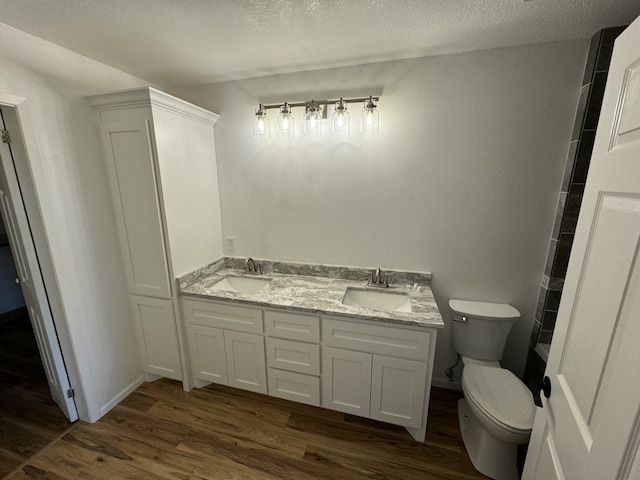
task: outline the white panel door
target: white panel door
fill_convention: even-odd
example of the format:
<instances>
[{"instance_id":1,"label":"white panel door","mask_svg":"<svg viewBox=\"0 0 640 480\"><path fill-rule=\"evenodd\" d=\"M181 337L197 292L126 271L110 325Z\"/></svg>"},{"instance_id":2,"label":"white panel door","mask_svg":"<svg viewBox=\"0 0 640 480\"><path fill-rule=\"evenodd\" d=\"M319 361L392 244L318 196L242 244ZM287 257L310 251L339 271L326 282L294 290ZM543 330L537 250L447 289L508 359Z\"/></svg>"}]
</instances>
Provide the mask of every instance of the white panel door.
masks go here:
<instances>
[{"instance_id":1,"label":"white panel door","mask_svg":"<svg viewBox=\"0 0 640 480\"><path fill-rule=\"evenodd\" d=\"M177 380L182 380L182 369L175 317L172 300L160 299L148 297L141 297L131 295L131 302L133 313L143 365L145 372Z\"/></svg>"},{"instance_id":2,"label":"white panel door","mask_svg":"<svg viewBox=\"0 0 640 480\"><path fill-rule=\"evenodd\" d=\"M371 376L372 366L372 355L363 353L324 347L322 351L322 407L361 416L368 417L370 410Z\"/></svg>"},{"instance_id":3,"label":"white panel door","mask_svg":"<svg viewBox=\"0 0 640 480\"><path fill-rule=\"evenodd\" d=\"M224 332L229 382L230 386L259 393L267 393L267 382L264 337L258 335L229 331Z\"/></svg>"},{"instance_id":4,"label":"white panel door","mask_svg":"<svg viewBox=\"0 0 640 480\"><path fill-rule=\"evenodd\" d=\"M537 411L523 477L527 480L574 479L640 479L640 368L640 256L640 20L636 20L617 40L611 64L586 187L546 372L550 380L551 390L548 399L543 398L544 408Z\"/></svg>"},{"instance_id":5,"label":"white panel door","mask_svg":"<svg viewBox=\"0 0 640 480\"><path fill-rule=\"evenodd\" d=\"M142 119L133 120L106 122L101 125L106 150L107 164L115 212L118 222L120 240L131 293L162 298L171 298L171 291L161 218L157 181L155 173L152 139L147 121Z\"/></svg>"},{"instance_id":6,"label":"white panel door","mask_svg":"<svg viewBox=\"0 0 640 480\"><path fill-rule=\"evenodd\" d=\"M381 356L373 356L371 396L371 418L382 421L407 427L419 428L422 423L422 416L424 403L427 372L427 363Z\"/></svg>"},{"instance_id":7,"label":"white panel door","mask_svg":"<svg viewBox=\"0 0 640 480\"><path fill-rule=\"evenodd\" d=\"M28 221L24 207L9 145L0 141L0 211L8 236L11 249L23 294L50 389L53 399L70 421L75 421L79 418L73 398L68 395L70 386L48 301ZM4 124L0 115L0 129L5 130Z\"/></svg>"}]
</instances>

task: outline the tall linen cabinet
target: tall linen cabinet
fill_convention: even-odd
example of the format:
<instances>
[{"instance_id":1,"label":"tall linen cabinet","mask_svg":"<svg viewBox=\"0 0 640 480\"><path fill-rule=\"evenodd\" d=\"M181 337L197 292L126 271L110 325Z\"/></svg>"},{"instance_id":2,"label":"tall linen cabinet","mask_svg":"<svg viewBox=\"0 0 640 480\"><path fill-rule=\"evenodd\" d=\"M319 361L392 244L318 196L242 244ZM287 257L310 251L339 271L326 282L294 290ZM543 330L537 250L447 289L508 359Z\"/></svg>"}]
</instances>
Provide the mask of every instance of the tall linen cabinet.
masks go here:
<instances>
[{"instance_id":1,"label":"tall linen cabinet","mask_svg":"<svg viewBox=\"0 0 640 480\"><path fill-rule=\"evenodd\" d=\"M223 257L221 219L214 137L214 128L218 115L152 88L146 87L86 97L97 111L104 146L106 165L139 348L146 381L164 377L182 381L185 389L191 389L187 352L174 278Z\"/></svg>"}]
</instances>

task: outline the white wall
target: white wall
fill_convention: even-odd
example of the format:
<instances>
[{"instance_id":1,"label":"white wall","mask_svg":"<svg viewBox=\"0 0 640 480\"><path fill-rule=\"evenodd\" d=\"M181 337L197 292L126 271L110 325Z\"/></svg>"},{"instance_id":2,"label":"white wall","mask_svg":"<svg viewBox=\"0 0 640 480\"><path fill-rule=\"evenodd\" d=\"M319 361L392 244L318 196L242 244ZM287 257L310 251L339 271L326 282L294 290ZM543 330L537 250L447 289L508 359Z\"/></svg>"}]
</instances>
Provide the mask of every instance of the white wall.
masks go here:
<instances>
[{"instance_id":1,"label":"white wall","mask_svg":"<svg viewBox=\"0 0 640 480\"><path fill-rule=\"evenodd\" d=\"M24 138L39 150L39 161L30 166L40 204L64 318L56 317L57 330L70 333L69 346L82 385L71 384L76 390L80 389L87 408L80 408L83 420L95 420L110 408L114 399L140 380L142 371L136 345L127 292L104 167L96 114L82 95L145 85L144 81L66 50L0 23L0 91L26 97L24 104L29 109L33 124L31 133L36 137Z\"/></svg>"},{"instance_id":2,"label":"white wall","mask_svg":"<svg viewBox=\"0 0 640 480\"><path fill-rule=\"evenodd\" d=\"M427 271L433 271L433 289L448 327L439 336L434 375L442 381L445 369L456 360L451 346L449 297L512 303L524 316L512 331L503 363L517 373L522 373L562 175L588 46L585 40L380 63L338 69L265 77L196 87L173 92L221 115L216 131L224 235L236 237L236 255L271 259ZM381 135L364 139L356 130L347 140L326 134L319 141L300 136L287 142L277 137L265 142L252 138L252 115L259 102L265 103L355 96L380 95ZM360 107L352 106L352 120L358 120ZM299 131L302 111L296 110Z\"/></svg>"}]
</instances>

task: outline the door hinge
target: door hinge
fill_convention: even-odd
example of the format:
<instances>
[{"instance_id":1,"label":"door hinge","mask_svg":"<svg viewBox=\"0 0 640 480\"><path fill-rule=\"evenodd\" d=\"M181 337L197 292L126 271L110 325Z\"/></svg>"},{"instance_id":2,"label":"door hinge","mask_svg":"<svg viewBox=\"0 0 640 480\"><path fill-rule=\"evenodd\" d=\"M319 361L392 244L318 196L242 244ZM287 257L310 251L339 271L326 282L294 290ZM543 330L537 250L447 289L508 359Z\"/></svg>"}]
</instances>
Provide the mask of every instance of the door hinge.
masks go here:
<instances>
[{"instance_id":1,"label":"door hinge","mask_svg":"<svg viewBox=\"0 0 640 480\"><path fill-rule=\"evenodd\" d=\"M70 398L75 398L75 393L73 389L68 389L67 392L67 397Z\"/></svg>"},{"instance_id":2,"label":"door hinge","mask_svg":"<svg viewBox=\"0 0 640 480\"><path fill-rule=\"evenodd\" d=\"M5 130L1 130L3 131L0 131L2 142L7 144L11 142L9 131Z\"/></svg>"}]
</instances>

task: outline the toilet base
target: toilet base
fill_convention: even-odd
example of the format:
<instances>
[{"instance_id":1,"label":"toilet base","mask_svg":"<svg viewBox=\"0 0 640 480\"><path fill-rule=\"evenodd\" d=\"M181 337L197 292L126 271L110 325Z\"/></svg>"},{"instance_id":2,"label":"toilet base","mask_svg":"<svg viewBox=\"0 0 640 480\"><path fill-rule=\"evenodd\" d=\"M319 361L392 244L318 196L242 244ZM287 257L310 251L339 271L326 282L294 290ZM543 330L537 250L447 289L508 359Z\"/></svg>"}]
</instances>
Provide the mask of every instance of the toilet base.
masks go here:
<instances>
[{"instance_id":1,"label":"toilet base","mask_svg":"<svg viewBox=\"0 0 640 480\"><path fill-rule=\"evenodd\" d=\"M506 443L489 434L478 422L468 407L466 400L463 398L458 401L458 418L461 433L465 447L473 465L479 472L495 480L519 480L517 465L517 444Z\"/></svg>"}]
</instances>

